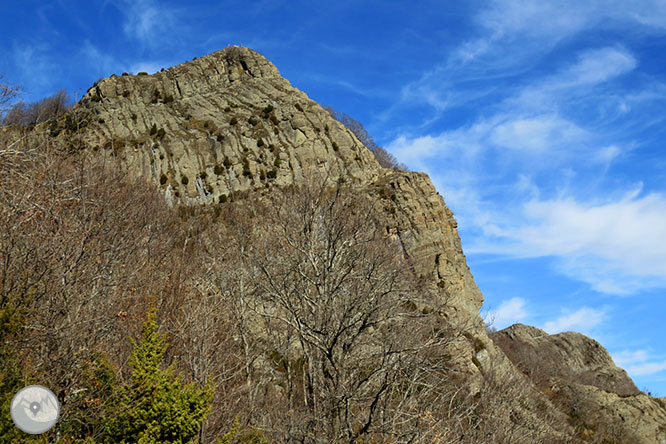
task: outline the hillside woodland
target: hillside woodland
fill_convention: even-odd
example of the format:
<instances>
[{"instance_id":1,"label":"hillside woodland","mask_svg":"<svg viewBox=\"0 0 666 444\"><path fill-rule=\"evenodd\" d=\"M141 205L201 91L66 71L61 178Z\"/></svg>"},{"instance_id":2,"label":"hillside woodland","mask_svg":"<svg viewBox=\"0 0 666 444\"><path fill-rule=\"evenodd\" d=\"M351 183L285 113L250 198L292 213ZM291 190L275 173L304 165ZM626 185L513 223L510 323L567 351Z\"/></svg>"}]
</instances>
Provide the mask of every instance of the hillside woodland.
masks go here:
<instances>
[{"instance_id":1,"label":"hillside woodland","mask_svg":"<svg viewBox=\"0 0 666 444\"><path fill-rule=\"evenodd\" d=\"M68 107L64 93L40 103L6 108L0 146L0 442L25 443L487 443L666 443L666 401L642 394L597 342L576 333L553 335L522 325L489 334L479 314L483 299L466 264L453 216L424 173L410 172L374 142L357 120L318 105L288 83L267 59L247 48L232 47L152 75L114 75L96 82L78 104ZM31 437L13 426L8 408L15 391L30 383L48 386L61 400L61 419L50 432ZM18 92L5 84L2 97L9 98Z\"/></svg>"}]
</instances>

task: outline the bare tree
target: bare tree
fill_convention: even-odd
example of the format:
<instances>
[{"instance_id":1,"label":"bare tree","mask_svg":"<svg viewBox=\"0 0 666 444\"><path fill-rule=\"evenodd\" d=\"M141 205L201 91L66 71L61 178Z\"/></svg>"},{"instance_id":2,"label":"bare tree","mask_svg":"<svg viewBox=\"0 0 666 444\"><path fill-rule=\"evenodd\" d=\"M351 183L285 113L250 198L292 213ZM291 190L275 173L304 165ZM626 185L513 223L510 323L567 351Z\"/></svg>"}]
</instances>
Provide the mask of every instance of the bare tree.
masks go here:
<instances>
[{"instance_id":1,"label":"bare tree","mask_svg":"<svg viewBox=\"0 0 666 444\"><path fill-rule=\"evenodd\" d=\"M416 436L422 424L419 416L427 403L436 403L443 392L440 384L446 376L446 346L456 337L442 316L443 310L428 287L422 284L402 257L400 247L387 236L371 210L372 202L347 187L310 184L279 192L264 201L248 201L225 220L227 255L233 250L237 259L218 269L216 286L233 304L239 339L243 342L246 360L246 376L259 395L251 397L262 406L263 418L253 422L269 428L280 441L319 442L356 442L371 436L392 436L406 441ZM276 411L271 402L286 406Z\"/></svg>"},{"instance_id":2,"label":"bare tree","mask_svg":"<svg viewBox=\"0 0 666 444\"><path fill-rule=\"evenodd\" d=\"M406 171L408 167L404 164L399 162L397 158L380 146L376 144L373 138L359 121L344 113L341 113L330 107L323 108L334 118L339 121L353 133L373 154L377 161L382 167L398 171Z\"/></svg>"},{"instance_id":3,"label":"bare tree","mask_svg":"<svg viewBox=\"0 0 666 444\"><path fill-rule=\"evenodd\" d=\"M21 101L10 108L6 111L3 121L4 125L8 125L25 126L48 121L59 117L68 112L72 106L69 105L70 99L65 90L61 90L52 96L47 97L37 102L27 104Z\"/></svg>"},{"instance_id":4,"label":"bare tree","mask_svg":"<svg viewBox=\"0 0 666 444\"><path fill-rule=\"evenodd\" d=\"M20 89L19 87L13 86L3 82L3 77L4 76L0 75L0 117L1 119L8 108L8 104L18 96Z\"/></svg>"}]
</instances>

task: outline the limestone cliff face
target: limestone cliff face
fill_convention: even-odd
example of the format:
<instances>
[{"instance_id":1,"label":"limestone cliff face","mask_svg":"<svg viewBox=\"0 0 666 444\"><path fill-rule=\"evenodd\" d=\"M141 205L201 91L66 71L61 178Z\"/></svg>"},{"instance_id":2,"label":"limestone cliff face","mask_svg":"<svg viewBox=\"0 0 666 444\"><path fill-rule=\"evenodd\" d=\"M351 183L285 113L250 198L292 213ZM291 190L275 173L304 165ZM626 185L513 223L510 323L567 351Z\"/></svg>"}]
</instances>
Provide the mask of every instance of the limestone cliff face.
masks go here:
<instances>
[{"instance_id":1,"label":"limestone cliff face","mask_svg":"<svg viewBox=\"0 0 666 444\"><path fill-rule=\"evenodd\" d=\"M205 203L218 202L239 191L255 191L302 181L305 173L314 170L370 181L379 175L381 169L370 152L341 124L334 119L320 106L289 84L269 61L251 49L232 47L152 75L114 76L99 81L81 100L79 107L89 113L89 123L85 130L85 142L93 149L115 154L125 161L129 168L155 179L176 200L186 203Z\"/></svg>"},{"instance_id":2,"label":"limestone cliff face","mask_svg":"<svg viewBox=\"0 0 666 444\"><path fill-rule=\"evenodd\" d=\"M517 367L523 371L561 409L579 426L580 434L591 441L598 440L606 433L613 434L617 442L626 442L660 444L666 443L666 404L664 400L647 396L639 391L624 370L616 366L608 352L597 342L579 333L569 332L551 335L538 328L517 324L494 334L494 340Z\"/></svg>"},{"instance_id":3,"label":"limestone cliff face","mask_svg":"<svg viewBox=\"0 0 666 444\"><path fill-rule=\"evenodd\" d=\"M467 316L477 316L484 299L475 283L465 259L457 229L457 224L451 211L445 204L443 199L435 189L427 175L423 173L399 172L387 172L372 184L384 200L384 205L381 209L387 217L388 223L386 228L388 233L398 238L406 252L421 274L429 276L451 297L456 308L464 311Z\"/></svg>"}]
</instances>

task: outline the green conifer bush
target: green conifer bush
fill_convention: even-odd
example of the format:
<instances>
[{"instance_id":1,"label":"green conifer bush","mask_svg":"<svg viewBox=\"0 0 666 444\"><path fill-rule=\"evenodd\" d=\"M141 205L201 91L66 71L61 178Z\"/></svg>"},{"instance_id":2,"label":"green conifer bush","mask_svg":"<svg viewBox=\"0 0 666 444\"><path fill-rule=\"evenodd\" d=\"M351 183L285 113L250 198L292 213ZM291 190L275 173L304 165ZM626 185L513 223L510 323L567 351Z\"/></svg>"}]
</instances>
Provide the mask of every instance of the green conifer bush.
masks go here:
<instances>
[{"instance_id":1,"label":"green conifer bush","mask_svg":"<svg viewBox=\"0 0 666 444\"><path fill-rule=\"evenodd\" d=\"M178 444L195 443L204 420L208 413L213 394L213 388L210 384L200 389L193 383L184 384L180 375L177 375L173 366L163 368L163 362L166 345L165 336L159 332L155 316L155 309L151 309L143 326L141 338L138 343L134 343L134 350L130 358L130 365L132 369L131 382L119 390L115 414L107 425L107 443L167 443Z\"/></svg>"}]
</instances>

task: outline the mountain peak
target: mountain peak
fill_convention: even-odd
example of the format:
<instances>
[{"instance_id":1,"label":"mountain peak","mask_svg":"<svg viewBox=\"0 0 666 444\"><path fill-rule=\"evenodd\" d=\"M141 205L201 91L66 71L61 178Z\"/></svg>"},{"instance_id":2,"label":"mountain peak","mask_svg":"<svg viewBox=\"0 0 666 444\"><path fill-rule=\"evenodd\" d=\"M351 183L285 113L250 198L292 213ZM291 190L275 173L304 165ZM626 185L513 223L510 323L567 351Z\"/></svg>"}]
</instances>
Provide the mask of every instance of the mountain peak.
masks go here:
<instances>
[{"instance_id":1,"label":"mountain peak","mask_svg":"<svg viewBox=\"0 0 666 444\"><path fill-rule=\"evenodd\" d=\"M121 75L102 79L90 88L77 107L87 118L83 139L86 146L118 156L130 168L156 180L171 198L186 203L208 203L226 200L234 192L255 190L301 182L307 174L312 172L367 181L377 177L382 171L371 152L344 126L319 105L284 79L274 65L257 52L247 48L234 46L153 74Z\"/></svg>"},{"instance_id":2,"label":"mountain peak","mask_svg":"<svg viewBox=\"0 0 666 444\"><path fill-rule=\"evenodd\" d=\"M241 46L230 46L228 47L170 68L164 71L180 75L188 73L191 75L200 75L206 77L213 75L217 76L226 77L229 83L243 79L252 78L269 78L276 79L281 78L279 71L270 61L257 51Z\"/></svg>"}]
</instances>

